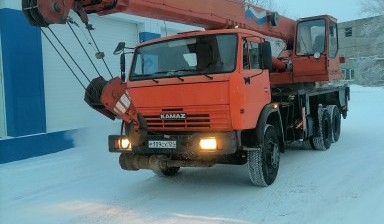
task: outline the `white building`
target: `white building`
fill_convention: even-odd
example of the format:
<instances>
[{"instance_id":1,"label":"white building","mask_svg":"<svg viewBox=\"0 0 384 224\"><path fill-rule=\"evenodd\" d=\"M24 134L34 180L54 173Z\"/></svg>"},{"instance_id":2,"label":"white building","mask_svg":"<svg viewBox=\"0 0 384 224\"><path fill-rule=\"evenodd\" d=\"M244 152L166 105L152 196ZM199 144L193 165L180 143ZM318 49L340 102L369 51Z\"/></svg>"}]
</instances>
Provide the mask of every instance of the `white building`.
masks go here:
<instances>
[{"instance_id":1,"label":"white building","mask_svg":"<svg viewBox=\"0 0 384 224\"><path fill-rule=\"evenodd\" d=\"M68 132L91 126L112 122L92 109L83 101L84 91L81 86L38 27L31 26L21 11L21 0L0 0L0 139L0 163L16 160L58 151L73 147L73 142L65 137ZM105 52L105 60L111 72L114 77L120 75L119 55L113 55L113 51L119 42L126 42L127 46L133 47L139 42L158 37L198 29L194 27L124 14L115 14L101 17L94 15L90 15L90 22L95 29L92 33L100 51ZM97 73L90 62L70 29L67 25L51 25L50 27L90 79L96 77ZM94 62L99 73L107 79L111 77L103 62L95 58L96 48L83 24L75 14L70 14L81 27L72 26L76 33ZM87 81L71 60L66 56L64 56L79 77L86 87ZM66 55L47 28L42 29L59 49L61 54ZM127 58L127 66L131 59L131 54ZM32 152L30 148L42 150Z\"/></svg>"}]
</instances>

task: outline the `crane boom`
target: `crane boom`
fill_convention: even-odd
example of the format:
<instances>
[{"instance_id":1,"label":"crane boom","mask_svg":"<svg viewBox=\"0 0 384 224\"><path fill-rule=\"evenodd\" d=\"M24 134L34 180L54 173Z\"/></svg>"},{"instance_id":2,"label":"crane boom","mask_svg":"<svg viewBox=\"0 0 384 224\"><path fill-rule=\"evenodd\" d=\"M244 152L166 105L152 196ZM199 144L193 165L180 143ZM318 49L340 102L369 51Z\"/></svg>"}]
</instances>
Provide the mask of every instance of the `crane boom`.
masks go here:
<instances>
[{"instance_id":1,"label":"crane boom","mask_svg":"<svg viewBox=\"0 0 384 224\"><path fill-rule=\"evenodd\" d=\"M211 29L232 28L236 27L250 29L265 35L282 39L288 42L293 42L296 21L279 15L275 12L269 11L256 6L247 4L241 0L136 0L83 0L79 1L73 0L53 0L48 4L43 0L23 0L23 9L34 25L43 26L47 26L54 23L65 23L71 8L78 13L82 18L83 22L87 22L87 14L97 13L101 15L116 13L121 12L141 16L181 23L198 26L207 29Z\"/></svg>"}]
</instances>

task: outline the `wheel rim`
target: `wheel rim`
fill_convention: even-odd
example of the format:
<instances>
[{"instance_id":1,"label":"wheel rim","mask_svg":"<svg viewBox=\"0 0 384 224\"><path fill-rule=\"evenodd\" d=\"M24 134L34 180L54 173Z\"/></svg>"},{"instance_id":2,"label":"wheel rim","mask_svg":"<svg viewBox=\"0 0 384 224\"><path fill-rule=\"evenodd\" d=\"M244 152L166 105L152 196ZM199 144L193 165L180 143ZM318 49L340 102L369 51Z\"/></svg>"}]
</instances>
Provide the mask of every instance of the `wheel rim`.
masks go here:
<instances>
[{"instance_id":1,"label":"wheel rim","mask_svg":"<svg viewBox=\"0 0 384 224\"><path fill-rule=\"evenodd\" d=\"M324 140L326 141L328 140L330 136L329 125L329 121L326 117L324 120L323 126L324 134L323 132L324 136Z\"/></svg>"},{"instance_id":2,"label":"wheel rim","mask_svg":"<svg viewBox=\"0 0 384 224\"><path fill-rule=\"evenodd\" d=\"M334 122L333 127L334 133L333 131L334 137L333 135L335 143L337 141L338 141L340 134L341 120L340 113L336 114L335 115L333 120Z\"/></svg>"},{"instance_id":3,"label":"wheel rim","mask_svg":"<svg viewBox=\"0 0 384 224\"><path fill-rule=\"evenodd\" d=\"M273 173L278 167L280 158L279 153L279 148L277 144L271 140L267 143L266 148L266 155L267 169L269 174Z\"/></svg>"},{"instance_id":4,"label":"wheel rim","mask_svg":"<svg viewBox=\"0 0 384 224\"><path fill-rule=\"evenodd\" d=\"M274 144L273 146L273 150L271 160L271 164L274 169L276 169L278 167L280 158L279 153L279 149L277 145L278 144Z\"/></svg>"}]
</instances>

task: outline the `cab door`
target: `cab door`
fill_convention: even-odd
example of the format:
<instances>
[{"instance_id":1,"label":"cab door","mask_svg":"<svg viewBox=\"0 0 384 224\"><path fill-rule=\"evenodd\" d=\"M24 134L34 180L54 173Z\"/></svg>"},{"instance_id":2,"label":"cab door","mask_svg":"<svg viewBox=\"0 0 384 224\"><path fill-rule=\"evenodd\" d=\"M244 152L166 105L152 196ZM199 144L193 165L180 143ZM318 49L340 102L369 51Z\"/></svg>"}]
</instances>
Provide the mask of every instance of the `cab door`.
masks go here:
<instances>
[{"instance_id":1,"label":"cab door","mask_svg":"<svg viewBox=\"0 0 384 224\"><path fill-rule=\"evenodd\" d=\"M260 113L266 104L270 103L271 99L271 91L269 79L269 71L262 69L261 43L262 39L257 37L253 37L251 38L242 38L239 49L240 61L239 59L240 72L238 79L238 84L237 88L231 88L233 92L237 90L238 94L231 94L231 96L237 96L237 98L231 99L231 103L234 102L235 108L231 108L235 119L233 119L233 127L236 129L250 129L255 127Z\"/></svg>"}]
</instances>

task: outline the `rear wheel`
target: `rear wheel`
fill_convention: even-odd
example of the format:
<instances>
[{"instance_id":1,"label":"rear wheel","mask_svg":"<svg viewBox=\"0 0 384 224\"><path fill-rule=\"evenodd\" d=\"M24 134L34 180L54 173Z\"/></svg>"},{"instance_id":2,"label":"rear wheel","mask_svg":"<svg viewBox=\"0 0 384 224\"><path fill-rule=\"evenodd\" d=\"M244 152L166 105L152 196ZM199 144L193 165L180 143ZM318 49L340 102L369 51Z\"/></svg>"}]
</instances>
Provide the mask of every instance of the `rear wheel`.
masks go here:
<instances>
[{"instance_id":1,"label":"rear wheel","mask_svg":"<svg viewBox=\"0 0 384 224\"><path fill-rule=\"evenodd\" d=\"M327 106L327 108L328 112L329 110L331 121L332 133L331 138L332 142L336 142L339 140L341 127L341 114L339 108L335 105L331 105Z\"/></svg>"},{"instance_id":2,"label":"rear wheel","mask_svg":"<svg viewBox=\"0 0 384 224\"><path fill-rule=\"evenodd\" d=\"M321 150L323 151L329 149L331 145L332 137L332 131L331 120L330 115L327 109L320 108L318 111L318 124L316 130L316 135L313 139L313 143L315 151L316 150Z\"/></svg>"},{"instance_id":3,"label":"rear wheel","mask_svg":"<svg viewBox=\"0 0 384 224\"><path fill-rule=\"evenodd\" d=\"M251 181L254 185L261 186L265 187L271 185L275 181L278 171L279 167L280 155L280 147L277 135L275 128L271 125L266 125L263 138L264 141L260 149L256 148L248 152L248 164L249 176Z\"/></svg>"}]
</instances>

